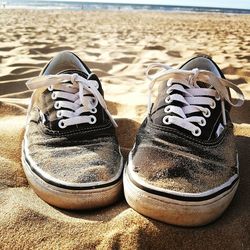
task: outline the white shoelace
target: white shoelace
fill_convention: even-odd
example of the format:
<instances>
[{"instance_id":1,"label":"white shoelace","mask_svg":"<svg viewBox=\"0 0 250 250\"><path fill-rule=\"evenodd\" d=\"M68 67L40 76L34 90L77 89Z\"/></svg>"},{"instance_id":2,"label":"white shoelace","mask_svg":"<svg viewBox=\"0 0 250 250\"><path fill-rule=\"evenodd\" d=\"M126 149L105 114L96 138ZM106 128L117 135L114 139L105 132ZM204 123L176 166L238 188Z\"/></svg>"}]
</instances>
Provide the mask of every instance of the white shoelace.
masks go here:
<instances>
[{"instance_id":1,"label":"white shoelace","mask_svg":"<svg viewBox=\"0 0 250 250\"><path fill-rule=\"evenodd\" d=\"M51 97L54 101L54 106L57 111L56 115L59 119L58 126L63 129L68 126L86 123L95 124L97 120L96 116L94 115L97 111L96 108L99 102L100 104L106 112L114 126L117 127L117 125L115 121L108 110L105 102L103 97L98 90L99 85L97 81L93 80L89 80L90 76L86 79L75 73L71 74L50 75L40 76L29 80L26 84L30 90L34 90L43 87L48 87L48 90L52 92ZM88 111L93 115L81 115ZM56 100L60 98L62 100Z\"/></svg>"},{"instance_id":2,"label":"white shoelace","mask_svg":"<svg viewBox=\"0 0 250 250\"><path fill-rule=\"evenodd\" d=\"M213 98L221 101L223 120L224 125L226 125L226 117L224 99L233 106L238 107L242 105L244 101L244 97L242 91L235 85L229 81L218 77L209 71L196 69L191 70L173 69L167 65L157 63L149 65L146 74L150 81L149 85L149 89L148 112L150 112L152 90L154 85L157 80L167 81L167 91L166 95L168 95L165 100L166 104L164 111L166 114L163 119L163 123L167 125L173 124L189 131L195 136L201 136L201 129L196 124L202 126L206 126L206 118L210 117L211 113L209 109L202 106L208 106L212 109L216 108L216 103ZM237 94L239 98L236 103L233 103L228 89L234 90ZM161 68L163 69L152 75L148 73L154 68ZM209 88L200 87L196 82L201 82L207 84ZM173 100L182 103L182 107L172 104ZM202 112L203 116L191 115L197 112ZM175 89L179 93L172 93Z\"/></svg>"}]
</instances>

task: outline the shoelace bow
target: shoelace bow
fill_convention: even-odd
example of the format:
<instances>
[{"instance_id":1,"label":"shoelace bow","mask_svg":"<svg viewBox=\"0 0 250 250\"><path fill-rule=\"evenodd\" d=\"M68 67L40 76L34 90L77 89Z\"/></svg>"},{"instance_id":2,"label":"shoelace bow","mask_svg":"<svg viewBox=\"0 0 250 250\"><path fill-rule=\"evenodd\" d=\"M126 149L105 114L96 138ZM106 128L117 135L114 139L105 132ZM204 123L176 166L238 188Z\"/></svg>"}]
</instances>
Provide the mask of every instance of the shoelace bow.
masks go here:
<instances>
[{"instance_id":1,"label":"shoelace bow","mask_svg":"<svg viewBox=\"0 0 250 250\"><path fill-rule=\"evenodd\" d=\"M96 106L97 106L99 102L109 117L114 126L117 127L117 124L108 110L107 106L103 97L98 90L99 85L97 81L93 80L89 80L90 76L86 79L75 73L71 74L50 75L40 76L29 80L26 84L30 90L34 90L43 87L48 87L48 90L52 92L51 98L55 101L54 106L57 110L57 117L60 119L57 125L61 128L66 128L67 126L80 124L85 123L93 124L96 123L96 118L94 114L97 112ZM94 115L81 115L86 112L90 112ZM60 100L56 99L60 98Z\"/></svg>"},{"instance_id":2,"label":"shoelace bow","mask_svg":"<svg viewBox=\"0 0 250 250\"><path fill-rule=\"evenodd\" d=\"M241 106L244 102L244 97L242 91L235 85L231 82L225 79L217 77L216 75L209 71L196 69L190 70L174 69L164 64L156 63L149 66L146 72L147 78L150 80L149 87L148 114L152 104L151 100L152 90L156 81L160 80L167 81L167 93L168 95L165 100L166 104L164 111L166 114L163 119L163 123L167 125L173 124L183 128L191 132L196 136L200 136L202 130L194 124L198 124L201 126L206 126L206 120L211 114L210 110L204 106L208 105L212 109L216 108L216 103L213 98L213 97L217 100L221 100L223 120L224 125L226 125L226 117L224 99L231 105L235 107ZM229 89L235 90L239 98L234 104L229 93ZM152 75L148 73L155 68L164 68ZM201 87L196 82L201 82L207 84L209 88ZM172 104L173 100L182 103L182 107ZM197 112L202 112L203 116L191 115ZM179 92L172 93L175 89Z\"/></svg>"}]
</instances>

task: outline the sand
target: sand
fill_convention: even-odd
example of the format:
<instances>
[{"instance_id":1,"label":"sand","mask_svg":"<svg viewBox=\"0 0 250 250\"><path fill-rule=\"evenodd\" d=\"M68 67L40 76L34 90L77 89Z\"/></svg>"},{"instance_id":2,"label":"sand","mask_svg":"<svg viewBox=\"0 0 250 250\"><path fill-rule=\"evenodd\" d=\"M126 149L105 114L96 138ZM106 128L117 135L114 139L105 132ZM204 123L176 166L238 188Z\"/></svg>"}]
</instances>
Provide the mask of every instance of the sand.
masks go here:
<instances>
[{"instance_id":1,"label":"sand","mask_svg":"<svg viewBox=\"0 0 250 250\"><path fill-rule=\"evenodd\" d=\"M137 12L80 12L58 11L0 10L0 17L0 144L0 249L172 249L250 249L250 170L249 166L250 122L250 15L244 15L143 13ZM209 54L220 66L228 79L235 83L244 91L246 102L242 108L232 110L232 114L239 153L241 182L237 193L230 207L220 219L210 225L198 228L181 228L158 222L140 215L131 209L123 199L114 205L104 209L91 211L73 212L57 209L40 200L29 186L23 171L20 159L20 150L24 127L26 110L31 92L26 89L25 82L28 78L38 75L45 63L58 52L66 49L77 53L95 72L101 78L110 110L119 123L118 136L125 156L133 144L136 131L146 114L147 92L147 81L144 73L148 64L154 62L166 63L172 66L180 65L191 57L200 53Z\"/></svg>"}]
</instances>

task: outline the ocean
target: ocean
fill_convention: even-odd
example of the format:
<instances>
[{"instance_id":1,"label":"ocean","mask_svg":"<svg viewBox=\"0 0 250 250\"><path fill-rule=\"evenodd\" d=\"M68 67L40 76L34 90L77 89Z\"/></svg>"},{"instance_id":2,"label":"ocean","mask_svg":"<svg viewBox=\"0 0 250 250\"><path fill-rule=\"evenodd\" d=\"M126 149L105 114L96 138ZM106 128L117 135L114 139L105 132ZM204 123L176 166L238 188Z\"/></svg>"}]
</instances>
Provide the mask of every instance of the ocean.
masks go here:
<instances>
[{"instance_id":1,"label":"ocean","mask_svg":"<svg viewBox=\"0 0 250 250\"><path fill-rule=\"evenodd\" d=\"M82 2L57 1L21 0L0 0L0 6L7 8L19 8L42 9L53 9L76 10L117 10L126 11L130 10L131 11L136 10L153 11L176 12L208 12L227 13L250 14L250 9L237 9L225 8L203 7L187 6L163 5L141 4L131 4L109 3L97 3L93 2L89 3L85 2L81 3Z\"/></svg>"}]
</instances>

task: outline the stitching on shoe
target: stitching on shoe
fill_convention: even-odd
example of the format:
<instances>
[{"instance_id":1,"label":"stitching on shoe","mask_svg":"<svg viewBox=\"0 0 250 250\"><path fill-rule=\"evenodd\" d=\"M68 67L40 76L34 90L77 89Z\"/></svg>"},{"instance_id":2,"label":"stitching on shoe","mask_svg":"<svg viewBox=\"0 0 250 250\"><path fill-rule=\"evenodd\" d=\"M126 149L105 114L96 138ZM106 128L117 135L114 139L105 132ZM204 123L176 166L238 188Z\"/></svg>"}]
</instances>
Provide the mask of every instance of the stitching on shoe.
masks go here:
<instances>
[{"instance_id":1,"label":"stitching on shoe","mask_svg":"<svg viewBox=\"0 0 250 250\"><path fill-rule=\"evenodd\" d=\"M210 142L206 142L204 141L198 140L187 135L171 128L168 128L154 124L150 121L149 117L147 117L148 121L147 125L152 129L157 130L161 130L169 134L171 132L185 140L189 140L197 144L210 147L211 148L216 147L224 142L225 136L229 133L229 129L233 127L233 126L231 123L226 126L224 130L221 134L217 139Z\"/></svg>"},{"instance_id":2,"label":"stitching on shoe","mask_svg":"<svg viewBox=\"0 0 250 250\"><path fill-rule=\"evenodd\" d=\"M44 132L41 126L38 124L32 121L30 121L36 124L37 126L38 132L42 133L46 135L50 135L48 134L44 133ZM103 137L101 138L114 138L113 135L107 135ZM71 141L77 142L80 143L81 143L85 140L77 140L71 139ZM56 138L60 137L59 138L64 137L61 135L56 135L55 139ZM120 152L116 150L113 152L118 152L118 153ZM103 130L105 129L101 129L99 130ZM45 146L49 147L48 145ZM53 135L53 134L51 135L52 137ZM84 145L83 143L82 145Z\"/></svg>"},{"instance_id":3,"label":"stitching on shoe","mask_svg":"<svg viewBox=\"0 0 250 250\"><path fill-rule=\"evenodd\" d=\"M51 135L55 135L59 137L62 137L66 135L87 134L86 133L101 131L112 127L112 124L110 122L102 126L97 126L93 128L75 129L71 131L66 132L56 131L51 130L47 128L46 128L44 124L40 123L37 125L40 127L40 131L44 133L44 134Z\"/></svg>"}]
</instances>

